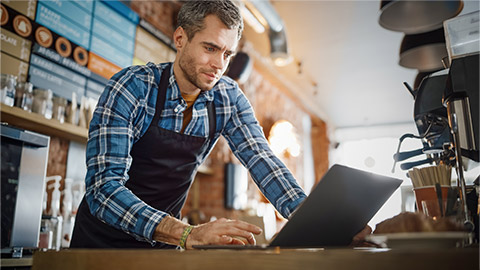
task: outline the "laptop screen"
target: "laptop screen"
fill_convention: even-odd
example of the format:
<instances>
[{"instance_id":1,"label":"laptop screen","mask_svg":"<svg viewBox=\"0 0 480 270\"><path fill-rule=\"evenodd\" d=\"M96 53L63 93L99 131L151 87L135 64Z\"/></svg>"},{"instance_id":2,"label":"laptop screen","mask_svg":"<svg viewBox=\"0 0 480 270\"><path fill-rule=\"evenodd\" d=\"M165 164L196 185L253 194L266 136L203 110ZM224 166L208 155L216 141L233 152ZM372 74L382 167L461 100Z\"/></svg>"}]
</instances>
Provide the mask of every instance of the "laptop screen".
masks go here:
<instances>
[{"instance_id":1,"label":"laptop screen","mask_svg":"<svg viewBox=\"0 0 480 270\"><path fill-rule=\"evenodd\" d=\"M278 234L269 246L292 247L316 247L339 246L348 246L356 234L362 230L381 207L400 185L402 180L392 178L371 173L337 164L331 167Z\"/></svg>"}]
</instances>

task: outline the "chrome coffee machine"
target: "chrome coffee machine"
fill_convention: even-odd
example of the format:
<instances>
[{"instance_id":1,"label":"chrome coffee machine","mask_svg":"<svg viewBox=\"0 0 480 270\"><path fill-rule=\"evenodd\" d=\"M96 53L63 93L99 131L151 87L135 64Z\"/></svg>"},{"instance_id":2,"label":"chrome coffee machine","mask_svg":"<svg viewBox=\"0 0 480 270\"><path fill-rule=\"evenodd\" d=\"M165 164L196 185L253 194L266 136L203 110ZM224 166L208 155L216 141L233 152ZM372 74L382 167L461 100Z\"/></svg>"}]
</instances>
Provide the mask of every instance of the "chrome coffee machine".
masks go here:
<instances>
[{"instance_id":1,"label":"chrome coffee machine","mask_svg":"<svg viewBox=\"0 0 480 270\"><path fill-rule=\"evenodd\" d=\"M421 139L423 145L421 149L402 152L398 151L394 156L395 162L402 162L414 156L425 155L426 158L418 161L401 163L399 167L405 171L424 164L446 164L455 168L457 177L457 184L462 202L467 227L477 227L477 241L478 239L478 217L477 213L478 201L478 174L473 185L467 187L464 175L465 171L472 169L478 171L479 161L479 68L480 58L478 53L453 60L450 68L431 74L423 79L418 89L413 92L415 100L414 107L414 119L419 135L405 134L400 138L400 142L407 138L414 138Z\"/></svg>"},{"instance_id":2,"label":"chrome coffee machine","mask_svg":"<svg viewBox=\"0 0 480 270\"><path fill-rule=\"evenodd\" d=\"M479 53L452 60L451 67L431 74L424 78L417 89L412 92L414 99L414 119L419 135L406 134L400 138L401 142L406 138L416 138L422 140L423 148L411 151L397 152L394 156L395 162L400 162L412 157L425 154L427 159L413 162L406 162L399 165L401 169L408 170L413 167L429 163L440 163L456 166L457 156L456 149L460 160L465 169L475 166L479 161Z\"/></svg>"},{"instance_id":3,"label":"chrome coffee machine","mask_svg":"<svg viewBox=\"0 0 480 270\"><path fill-rule=\"evenodd\" d=\"M406 134L401 137L398 150L394 157L394 162L401 162L413 156L426 155L425 159L413 162L404 162L399 165L401 169L406 170L425 164L446 164L455 169L458 189L463 210L466 229L476 228L476 238L478 242L478 193L479 189L478 180L480 156L479 151L480 142L479 137L479 85L480 41L478 29L479 19L479 11L443 22L444 23L448 54L448 58L443 59L446 69L431 74L423 78L418 88L410 91L414 98L414 119L419 135ZM399 151L401 142L406 138L414 138L421 139L423 145L421 149L403 152ZM466 186L465 172L470 170L476 175L471 180L470 186Z\"/></svg>"},{"instance_id":4,"label":"chrome coffee machine","mask_svg":"<svg viewBox=\"0 0 480 270\"><path fill-rule=\"evenodd\" d=\"M1 245L2 257L22 257L23 251L37 248L39 239L42 210L42 205L45 186L45 179L50 138L47 136L16 128L2 123L0 127L1 132Z\"/></svg>"}]
</instances>

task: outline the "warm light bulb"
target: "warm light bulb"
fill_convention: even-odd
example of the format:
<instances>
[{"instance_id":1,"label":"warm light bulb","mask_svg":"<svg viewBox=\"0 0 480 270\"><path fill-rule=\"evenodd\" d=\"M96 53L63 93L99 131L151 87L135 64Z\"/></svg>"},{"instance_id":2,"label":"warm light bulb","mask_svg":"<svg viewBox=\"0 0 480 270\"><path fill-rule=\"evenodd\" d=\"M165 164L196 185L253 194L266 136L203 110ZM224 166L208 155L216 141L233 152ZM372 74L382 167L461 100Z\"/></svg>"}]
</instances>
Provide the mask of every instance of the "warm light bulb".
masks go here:
<instances>
[{"instance_id":1,"label":"warm light bulb","mask_svg":"<svg viewBox=\"0 0 480 270\"><path fill-rule=\"evenodd\" d=\"M285 155L287 154L291 156L295 157L299 156L300 152L300 145L297 139L297 135L293 126L290 122L284 120L280 120L275 123L272 127L269 138L270 145L273 152L277 155Z\"/></svg>"}]
</instances>

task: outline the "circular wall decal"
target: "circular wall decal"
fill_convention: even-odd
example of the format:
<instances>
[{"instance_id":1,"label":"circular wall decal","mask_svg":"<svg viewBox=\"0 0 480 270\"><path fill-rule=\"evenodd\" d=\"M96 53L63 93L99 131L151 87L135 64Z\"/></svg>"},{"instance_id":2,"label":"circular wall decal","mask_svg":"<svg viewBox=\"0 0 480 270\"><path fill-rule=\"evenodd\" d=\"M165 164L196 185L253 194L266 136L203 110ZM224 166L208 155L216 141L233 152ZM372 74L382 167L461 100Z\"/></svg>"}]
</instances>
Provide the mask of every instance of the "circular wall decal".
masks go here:
<instances>
[{"instance_id":1,"label":"circular wall decal","mask_svg":"<svg viewBox=\"0 0 480 270\"><path fill-rule=\"evenodd\" d=\"M59 53L61 56L66 58L69 57L72 51L72 47L70 42L65 38L61 37L60 37L56 40L55 45L55 46L57 53Z\"/></svg>"},{"instance_id":2,"label":"circular wall decal","mask_svg":"<svg viewBox=\"0 0 480 270\"><path fill-rule=\"evenodd\" d=\"M37 28L35 32L35 38L37 43L42 46L47 48L51 46L53 42L53 37L51 31L46 28L42 26L41 26Z\"/></svg>"},{"instance_id":3,"label":"circular wall decal","mask_svg":"<svg viewBox=\"0 0 480 270\"><path fill-rule=\"evenodd\" d=\"M75 48L73 52L73 57L76 62L80 65L84 66L87 64L88 60L88 56L87 51L83 48L79 46Z\"/></svg>"},{"instance_id":4,"label":"circular wall decal","mask_svg":"<svg viewBox=\"0 0 480 270\"><path fill-rule=\"evenodd\" d=\"M1 8L1 16L0 25L2 26L6 24L8 22L9 16L7 9L2 5L0 6Z\"/></svg>"},{"instance_id":5,"label":"circular wall decal","mask_svg":"<svg viewBox=\"0 0 480 270\"><path fill-rule=\"evenodd\" d=\"M24 16L22 15L18 15L14 18L13 23L13 25L15 32L19 35L23 37L27 37L31 34L32 30L32 26L30 20Z\"/></svg>"}]
</instances>

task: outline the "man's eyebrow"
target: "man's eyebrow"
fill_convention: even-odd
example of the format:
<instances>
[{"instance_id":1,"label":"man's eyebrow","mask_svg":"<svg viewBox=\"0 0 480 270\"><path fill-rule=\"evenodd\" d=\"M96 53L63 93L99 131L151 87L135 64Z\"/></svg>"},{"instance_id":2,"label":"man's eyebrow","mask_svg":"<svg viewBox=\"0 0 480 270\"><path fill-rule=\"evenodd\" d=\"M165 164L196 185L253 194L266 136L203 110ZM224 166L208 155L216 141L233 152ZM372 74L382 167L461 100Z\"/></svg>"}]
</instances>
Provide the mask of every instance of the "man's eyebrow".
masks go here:
<instances>
[{"instance_id":1,"label":"man's eyebrow","mask_svg":"<svg viewBox=\"0 0 480 270\"><path fill-rule=\"evenodd\" d=\"M211 42L207 42L206 41L202 42L202 44L210 46L218 50L221 50L222 48L216 44ZM235 51L230 50L226 50L227 53L233 55L235 54Z\"/></svg>"}]
</instances>

